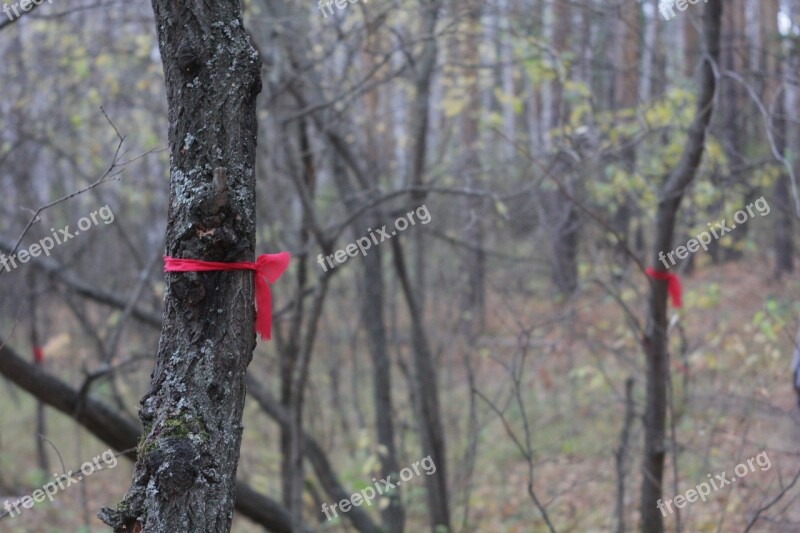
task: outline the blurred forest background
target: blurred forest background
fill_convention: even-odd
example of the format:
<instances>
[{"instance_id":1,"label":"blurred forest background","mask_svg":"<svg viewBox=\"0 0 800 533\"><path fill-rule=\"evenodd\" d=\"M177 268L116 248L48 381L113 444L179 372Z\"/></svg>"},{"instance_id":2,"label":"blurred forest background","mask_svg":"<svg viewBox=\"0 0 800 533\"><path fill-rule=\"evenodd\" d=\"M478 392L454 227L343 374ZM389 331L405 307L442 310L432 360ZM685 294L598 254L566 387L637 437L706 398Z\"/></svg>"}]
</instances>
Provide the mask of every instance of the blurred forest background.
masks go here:
<instances>
[{"instance_id":1,"label":"blurred forest background","mask_svg":"<svg viewBox=\"0 0 800 533\"><path fill-rule=\"evenodd\" d=\"M245 0L244 21L263 63L257 155L257 253L290 251L295 259L273 290L274 340L259 342L250 368L238 478L252 493L240 493L232 531L280 530L274 519L287 514L318 531L457 531L622 531L640 528L643 471L654 378L666 389L663 499L671 498L765 450L773 464L663 518L668 531L799 531L800 414L791 367L800 312L795 245L800 159L800 94L798 87L800 0L724 0L716 60L704 1L664 18L659 0L363 0L327 11L308 0ZM70 470L110 447L130 455L139 426L139 399L148 391L161 325L169 177L165 84L152 9L148 2L52 0L12 20L0 16L0 252L9 255L107 205L115 215L44 255L0 272L0 501L29 494L64 466ZM121 459L118 467L97 473L20 516L0 518L0 530L13 532L108 531L95 514L122 499L130 482L132 463ZM657 267L656 251L668 252L763 196L769 208L669 269L683 282L683 305L660 318L654 308L665 304L664 284L649 281L642 267ZM432 445L438 474L413 478L390 496L327 521L320 509L424 458ZM316 261L424 204L431 218L325 272ZM701 162L682 192L669 247L664 248L663 188L688 152L700 150ZM646 325L665 319L666 375L654 375ZM303 468L290 460L297 430L305 436ZM704 136L693 135L696 117L713 110Z\"/></svg>"}]
</instances>

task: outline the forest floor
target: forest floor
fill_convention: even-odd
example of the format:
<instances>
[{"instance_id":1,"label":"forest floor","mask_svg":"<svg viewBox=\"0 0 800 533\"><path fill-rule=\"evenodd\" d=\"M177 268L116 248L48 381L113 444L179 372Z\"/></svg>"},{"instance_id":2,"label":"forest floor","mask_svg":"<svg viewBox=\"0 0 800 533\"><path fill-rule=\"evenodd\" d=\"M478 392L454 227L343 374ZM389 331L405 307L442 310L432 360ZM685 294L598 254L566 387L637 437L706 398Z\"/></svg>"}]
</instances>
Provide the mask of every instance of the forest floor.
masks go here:
<instances>
[{"instance_id":1,"label":"forest floor","mask_svg":"<svg viewBox=\"0 0 800 533\"><path fill-rule=\"evenodd\" d=\"M706 501L687 502L679 512L683 532L743 531L754 512L778 495L800 470L800 411L792 384L790 368L800 310L800 283L795 279L778 282L771 279L771 267L758 270L739 262L707 268L683 278L684 301L670 332L674 423L668 430L676 436L667 457L664 499L669 500L724 472L737 482L710 492ZM538 498L546 504L557 531L612 531L615 526L615 503L618 483L615 458L624 419L624 382L627 375L635 377L634 396L639 416L644 402L643 354L638 337L632 334L619 304L598 287L574 303L575 320L546 325L538 343L543 347L531 358L529 414L535 455L534 483ZM480 525L469 531L535 532L547 531L526 491L527 466L513 446L499 444L505 430L497 420L485 429L485 452L499 461L493 469L484 456L476 474L480 481L472 498L471 521ZM641 423L637 420L630 435L625 489L626 523L630 530L637 523L642 435ZM766 513L773 519L760 521L752 531L786 532L786 517L798 521L797 486ZM621 298L636 317L641 316L647 288L643 280L636 289L622 289ZM734 475L734 468L761 453L761 463L740 478ZM554 306L542 301L533 312L552 317ZM673 531L679 516L665 511L666 528ZM507 462L517 456L514 471ZM518 419L514 426L522 436Z\"/></svg>"},{"instance_id":2,"label":"forest floor","mask_svg":"<svg viewBox=\"0 0 800 533\"><path fill-rule=\"evenodd\" d=\"M639 415L644 397L642 350L617 301L596 285L568 305L518 296L511 304L491 296L487 333L470 348L458 345L444 355L440 394L448 433L459 438L448 442L453 522L457 531L514 533L547 531L527 491L529 469L506 426L525 444L524 424L513 399L508 369L525 368L519 383L534 451L534 489L559 532L612 531L617 487L615 452L619 446L624 412L624 380L635 377L634 395ZM737 482L710 493L706 502L687 503L680 512L680 523L686 532L743 531L754 512L778 495L800 469L800 414L789 371L800 308L800 281L772 282L769 269L757 270L741 262L718 267L707 267L684 279L684 305L670 334L673 372L673 426L676 444L670 447L666 467L665 500L674 498L723 471ZM98 473L58 494L54 502L39 503L18 517L0 520L0 532L107 531L95 517L96 509L119 501L129 486L131 463L121 460L116 468ZM0 496L33 491L51 478L38 471L34 430L35 402L5 382L0 387ZM276 428L248 402L240 475L278 500L279 471ZM69 471L108 447L87 435L78 438L73 421L48 409L48 438L58 449ZM479 432L473 478L467 485L469 392L464 365L470 352L478 389L506 413L508 426L481 400L476 407ZM630 530L636 525L642 433L638 419L631 430L625 485L626 522ZM800 520L796 487L766 512L770 519L760 521L753 532L786 532L784 519ZM364 456L349 454L340 445L331 456L345 483L356 489L364 484ZM425 531L424 480L414 479L402 495L409 505L407 532ZM620 296L636 316L641 316L646 289L644 281L621 291ZM401 431L402 466L418 458L412 428ZM734 468L765 451L770 468L758 467L737 479ZM244 518L235 519L234 532L260 531ZM406 381L398 370L395 380L399 400L406 396ZM319 526L321 530L347 531L340 521ZM53 356L69 352L69 343L47 349ZM520 339L529 338L527 357L521 360ZM530 337L519 336L520 323L532 325ZM672 531L679 516L669 513L664 521ZM51 470L61 469L55 454L51 453ZM332 445L342 439L322 439Z\"/></svg>"}]
</instances>

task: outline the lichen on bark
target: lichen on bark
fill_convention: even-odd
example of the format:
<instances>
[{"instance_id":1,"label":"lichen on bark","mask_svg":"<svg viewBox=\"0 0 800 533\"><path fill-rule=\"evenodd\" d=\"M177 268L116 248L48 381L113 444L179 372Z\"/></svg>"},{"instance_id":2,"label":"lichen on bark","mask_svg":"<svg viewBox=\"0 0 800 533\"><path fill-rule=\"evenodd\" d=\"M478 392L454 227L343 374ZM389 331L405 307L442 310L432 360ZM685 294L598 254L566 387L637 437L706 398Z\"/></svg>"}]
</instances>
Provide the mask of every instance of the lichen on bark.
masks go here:
<instances>
[{"instance_id":1,"label":"lichen on bark","mask_svg":"<svg viewBox=\"0 0 800 533\"><path fill-rule=\"evenodd\" d=\"M141 401L139 414L146 430L137 450L137 461L131 487L115 509L104 508L98 516L116 532L174 533L178 531L229 532L233 510L235 478L241 440L246 371L255 346L252 272L167 273L165 289L164 323L150 389ZM165 250L168 256L213 261L253 261L255 249L255 151L257 136L255 101L261 88L259 59L242 24L240 3L225 1L176 2L153 0L166 84L169 114L170 196Z\"/></svg>"}]
</instances>

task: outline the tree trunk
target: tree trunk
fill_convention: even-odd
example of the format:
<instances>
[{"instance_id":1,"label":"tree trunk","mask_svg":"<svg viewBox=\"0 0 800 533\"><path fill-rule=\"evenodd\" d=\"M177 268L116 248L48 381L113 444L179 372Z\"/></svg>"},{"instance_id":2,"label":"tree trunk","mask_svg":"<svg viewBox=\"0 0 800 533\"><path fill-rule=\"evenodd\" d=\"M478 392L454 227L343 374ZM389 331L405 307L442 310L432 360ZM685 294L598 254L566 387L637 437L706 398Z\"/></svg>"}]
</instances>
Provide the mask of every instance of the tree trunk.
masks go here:
<instances>
[{"instance_id":1,"label":"tree trunk","mask_svg":"<svg viewBox=\"0 0 800 533\"><path fill-rule=\"evenodd\" d=\"M362 310L372 364L374 413L378 444L384 449L380 454L382 479L397 478L400 470L395 442L394 413L392 398L391 364L384 313L385 307L385 285L382 266L382 252L380 248L371 249L362 259L364 275L361 281L363 289ZM403 531L405 520L405 514L398 489L387 495L389 503L381 510L382 524L387 533L399 533ZM343 201L350 212L355 212L361 207L356 201L359 191L355 191L349 180L344 165L335 168L334 179ZM378 228L385 219L380 212L376 214L364 214L356 217L351 225L355 237L359 237L366 228Z\"/></svg>"},{"instance_id":2,"label":"tree trunk","mask_svg":"<svg viewBox=\"0 0 800 533\"><path fill-rule=\"evenodd\" d=\"M615 65L619 65L616 72L615 89L615 110L635 109L639 102L639 77L637 69L629 66L639 64L639 30L640 10L633 5L629 6L623 5L619 7L616 32L617 36ZM623 240L614 245L614 260L618 276L622 277L628 265L630 258L627 252L629 248L629 237L632 221L638 210L638 195L629 193L622 204L617 207L614 214L613 227ZM630 175L635 175L637 155L635 142L630 142L630 146L620 151L620 163Z\"/></svg>"},{"instance_id":3,"label":"tree trunk","mask_svg":"<svg viewBox=\"0 0 800 533\"><path fill-rule=\"evenodd\" d=\"M104 509L99 516L118 533L142 529L148 533L185 531L230 532L234 498L234 488L242 431L242 413L245 397L245 374L255 346L253 297L254 281L251 272L207 272L203 273L172 273L166 277L164 324L150 390L141 401L140 416L145 428L131 487L116 510ZM253 261L255 245L255 151L257 136L255 102L261 88L259 59L243 26L240 2L177 3L166 0L152 0L166 81L169 113L170 201L166 240L167 256L212 261Z\"/></svg>"},{"instance_id":4,"label":"tree trunk","mask_svg":"<svg viewBox=\"0 0 800 533\"><path fill-rule=\"evenodd\" d=\"M425 478L428 497L428 504L432 531L450 531L449 505L447 484L446 449L438 393L436 365L423 326L425 303L425 262L424 232L416 232L414 243L414 277L413 281L406 267L399 239L392 240L395 267L401 282L412 321L412 378L414 390L412 396L420 437L423 456L430 455L437 468L437 474ZM431 91L438 55L436 28L442 10L443 0L420 0L422 35L427 40L418 59L414 81L415 97L411 107L412 116L410 129L414 140L409 158L409 184L418 188L424 186L425 165L429 143L430 127L429 120ZM417 205L425 199L425 193L416 190L410 197Z\"/></svg>"},{"instance_id":5,"label":"tree trunk","mask_svg":"<svg viewBox=\"0 0 800 533\"><path fill-rule=\"evenodd\" d=\"M37 366L43 366L44 362L42 356L37 317L37 294L35 290L35 277L33 273L29 272L27 279L29 290L29 297L31 328L30 332L34 361ZM45 440L47 436L46 426L45 407L44 403L38 400L36 401L36 426L34 436L36 446L38 462L40 468L46 475L50 475L50 467L48 457L45 446Z\"/></svg>"},{"instance_id":6,"label":"tree trunk","mask_svg":"<svg viewBox=\"0 0 800 533\"><path fill-rule=\"evenodd\" d=\"M783 94L778 96L773 117L774 138L777 151L796 168L796 161L792 161L791 152L795 150L797 145L787 143L798 141L794 133L797 127L796 123L789 114L796 115L795 98L796 90L790 80L796 71L792 69L797 67L796 55L792 53L792 39L782 46L783 54L772 60L771 68L779 81L783 75ZM774 242L776 258L775 267L775 276L779 279L785 274L791 274L794 269L793 221L794 217L790 178L786 169L782 167L782 172L774 186L774 195L777 211L774 218L775 238ZM778 35L777 20L779 8L777 3L771 1L767 15L775 16L775 21L767 27L769 38L774 39Z\"/></svg>"},{"instance_id":7,"label":"tree trunk","mask_svg":"<svg viewBox=\"0 0 800 533\"><path fill-rule=\"evenodd\" d=\"M575 202L560 191L554 191L543 198L551 212L547 218L550 223L550 239L551 247L550 262L551 278L561 295L569 298L577 288L579 283L578 260L578 249L582 222ZM570 2L563 1L552 4L553 23L547 26L558 61L564 61L567 53L571 52L573 23L572 8ZM565 73L546 86L550 90L545 92L552 110L548 112L545 127L548 131L562 126L569 116L569 107L564 97L564 81L570 77L568 68ZM582 195L576 193L576 189L582 188L582 176L575 173L570 160L559 153L554 157L565 162L562 166L558 162L556 168L564 168L563 172L553 174L569 189L572 197L580 199Z\"/></svg>"},{"instance_id":8,"label":"tree trunk","mask_svg":"<svg viewBox=\"0 0 800 533\"><path fill-rule=\"evenodd\" d=\"M792 202L790 178L784 167L774 186L773 194L776 204L776 211L774 219L775 278L779 279L785 274L792 274L794 265L793 229L794 213ZM772 119L773 133L777 151L784 157L791 157L787 150L787 135L789 127L786 114L786 98L778 97ZM787 76L791 75L787 68Z\"/></svg>"},{"instance_id":9,"label":"tree trunk","mask_svg":"<svg viewBox=\"0 0 800 533\"><path fill-rule=\"evenodd\" d=\"M465 252L462 269L467 273L466 286L463 294L462 317L470 332L482 330L485 324L486 304L486 255L484 248L483 198L478 197L464 197L463 202L466 215L464 236L465 240L475 244L475 251ZM464 156L460 161L457 171L463 177L466 187L478 190L482 171L479 146L480 92L477 73L471 70L464 81L469 102L468 110L459 116L461 136L461 144L464 148ZM466 4L467 12L462 23L463 30L461 34L463 41L453 54L458 60L468 65L478 65L480 60L479 56L481 32L482 1L472 1Z\"/></svg>"},{"instance_id":10,"label":"tree trunk","mask_svg":"<svg viewBox=\"0 0 800 533\"><path fill-rule=\"evenodd\" d=\"M775 269L775 276L778 280L785 274L791 274L794 269L794 261L793 227L794 215L790 187L790 177L784 173L778 179L774 187L774 196L777 210L774 222L774 242L776 258Z\"/></svg>"},{"instance_id":11,"label":"tree trunk","mask_svg":"<svg viewBox=\"0 0 800 533\"><path fill-rule=\"evenodd\" d=\"M446 456L446 444L441 414L438 392L437 374L432 352L425 330L419 308L406 267L403 251L399 239L392 239L392 243L394 264L410 314L412 333L412 351L411 380L413 388L411 395L414 406L423 455L430 456L437 468L436 475L426 476L429 512L431 519L431 530L437 533L451 531L450 524Z\"/></svg>"},{"instance_id":12,"label":"tree trunk","mask_svg":"<svg viewBox=\"0 0 800 533\"><path fill-rule=\"evenodd\" d=\"M364 287L363 314L373 368L373 396L377 437L382 450L380 454L381 464L381 475L387 479L393 473L395 478L400 470L397 458L393 417L394 413L392 399L391 363L384 316L385 298L384 283L380 249L375 249L363 258L364 264L364 277L362 282ZM405 514L398 492L390 495L389 504L381 510L382 521L385 531L392 533L400 533L404 530Z\"/></svg>"},{"instance_id":13,"label":"tree trunk","mask_svg":"<svg viewBox=\"0 0 800 533\"><path fill-rule=\"evenodd\" d=\"M663 516L657 505L662 498L662 484L666 446L667 383L669 368L667 337L667 284L663 281L652 281L651 285L647 325L643 341L646 360L646 376L647 392L644 422L645 430L645 445L640 510L643 532L660 533L664 531ZM712 115L716 82L713 66L710 61L718 62L720 47L720 24L722 9L721 0L710 0L705 9L704 18L704 33L706 53L709 59L704 59L700 75L696 114L689 131L685 150L680 161L668 178L661 191L659 201L653 261L656 271L665 272L663 265L658 259L659 252L671 250L678 209L684 192L693 179L700 165L705 145L705 132Z\"/></svg>"}]
</instances>

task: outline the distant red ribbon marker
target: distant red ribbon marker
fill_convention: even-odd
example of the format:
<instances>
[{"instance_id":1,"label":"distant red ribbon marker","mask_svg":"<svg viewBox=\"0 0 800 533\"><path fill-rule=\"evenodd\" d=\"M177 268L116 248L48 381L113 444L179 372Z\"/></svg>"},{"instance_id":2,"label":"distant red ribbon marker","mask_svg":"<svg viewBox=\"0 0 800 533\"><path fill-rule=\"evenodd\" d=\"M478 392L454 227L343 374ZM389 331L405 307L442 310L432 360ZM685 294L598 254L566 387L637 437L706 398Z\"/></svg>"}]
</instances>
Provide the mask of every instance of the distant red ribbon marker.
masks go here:
<instances>
[{"instance_id":1,"label":"distant red ribbon marker","mask_svg":"<svg viewBox=\"0 0 800 533\"><path fill-rule=\"evenodd\" d=\"M659 272L649 266L644 272L651 278L660 281L666 281L668 293L672 301L674 307L680 308L682 304L682 292L680 280L678 276L674 274L666 272Z\"/></svg>"},{"instance_id":2,"label":"distant red ribbon marker","mask_svg":"<svg viewBox=\"0 0 800 533\"><path fill-rule=\"evenodd\" d=\"M290 255L287 251L276 254L261 254L255 262L217 262L186 259L180 259L164 256L165 265L164 272L193 272L216 271L251 270L256 272L255 298L256 302L256 316L255 329L262 339L269 340L271 336L271 324L272 320L270 284L275 282L281 276L288 266L290 259Z\"/></svg>"}]
</instances>

